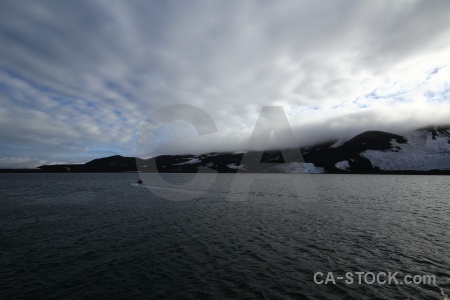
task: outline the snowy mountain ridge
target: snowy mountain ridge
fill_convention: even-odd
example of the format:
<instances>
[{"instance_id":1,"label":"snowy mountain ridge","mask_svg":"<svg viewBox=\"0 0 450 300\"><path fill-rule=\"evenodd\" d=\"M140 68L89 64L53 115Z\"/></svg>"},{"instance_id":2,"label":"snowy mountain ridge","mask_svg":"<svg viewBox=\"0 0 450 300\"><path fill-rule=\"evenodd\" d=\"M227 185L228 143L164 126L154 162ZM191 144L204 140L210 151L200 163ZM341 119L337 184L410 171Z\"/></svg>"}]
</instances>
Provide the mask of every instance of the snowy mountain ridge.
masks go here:
<instances>
[{"instance_id":1,"label":"snowy mountain ridge","mask_svg":"<svg viewBox=\"0 0 450 300\"><path fill-rule=\"evenodd\" d=\"M96 159L85 164L75 165L49 165L39 167L43 172L109 172L135 171L146 172L181 173L191 173L198 172L200 167L205 171L212 171L222 173L234 173L238 172L257 173L326 173L371 174L450 174L450 126L433 126L400 134L378 131L367 131L350 138L333 140L316 145L300 148L303 157L299 157L296 161L284 161L281 150L269 151L239 151L224 153L209 153L198 155L163 155L147 159L143 159L131 157L123 157L119 155ZM298 154L298 149L286 149L282 152L293 151Z\"/></svg>"},{"instance_id":2,"label":"snowy mountain ridge","mask_svg":"<svg viewBox=\"0 0 450 300\"><path fill-rule=\"evenodd\" d=\"M370 160L373 166L380 168L382 170L403 170L407 169L418 170L450 169L450 129L444 129L436 131L428 129L423 129L410 132L404 135L407 143L401 144L394 140L391 141L392 149L385 151L380 151L367 150L361 154Z\"/></svg>"},{"instance_id":3,"label":"snowy mountain ridge","mask_svg":"<svg viewBox=\"0 0 450 300\"><path fill-rule=\"evenodd\" d=\"M317 145L301 148L302 157L297 161L284 162L281 151L250 152L240 151L229 153L212 153L190 156L172 156L170 160L163 164L159 165L158 170L177 172L194 172L201 166L220 172L265 172L288 173L380 173L402 171L415 171L420 172L436 170L450 170L450 126L433 126L404 133L402 135L379 131L370 131L364 132L351 138L339 139ZM242 159L245 154L248 164L241 164ZM158 158L155 159L158 165ZM142 171L151 171L143 169Z\"/></svg>"}]
</instances>

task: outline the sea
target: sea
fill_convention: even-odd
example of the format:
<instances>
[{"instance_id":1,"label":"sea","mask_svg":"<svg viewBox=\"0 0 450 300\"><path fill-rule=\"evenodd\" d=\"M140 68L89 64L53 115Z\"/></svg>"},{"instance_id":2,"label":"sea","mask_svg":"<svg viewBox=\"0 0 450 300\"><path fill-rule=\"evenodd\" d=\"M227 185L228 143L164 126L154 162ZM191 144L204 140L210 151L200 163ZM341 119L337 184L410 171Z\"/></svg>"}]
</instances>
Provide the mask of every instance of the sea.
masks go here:
<instances>
[{"instance_id":1,"label":"sea","mask_svg":"<svg viewBox=\"0 0 450 300\"><path fill-rule=\"evenodd\" d=\"M138 173L79 173L25 174L0 174L0 299L442 299L450 299L450 204L448 176L290 174L145 174L143 185L134 184L142 175Z\"/></svg>"}]
</instances>

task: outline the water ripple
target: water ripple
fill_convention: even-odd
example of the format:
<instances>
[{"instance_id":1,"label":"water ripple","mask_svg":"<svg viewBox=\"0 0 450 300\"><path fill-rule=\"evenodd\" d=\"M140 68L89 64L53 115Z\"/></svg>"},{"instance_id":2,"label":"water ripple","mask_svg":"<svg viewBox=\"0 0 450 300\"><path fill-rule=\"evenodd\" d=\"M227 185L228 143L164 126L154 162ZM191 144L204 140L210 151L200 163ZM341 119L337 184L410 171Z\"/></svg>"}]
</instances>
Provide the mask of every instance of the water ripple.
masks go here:
<instances>
[{"instance_id":1,"label":"water ripple","mask_svg":"<svg viewBox=\"0 0 450 300\"><path fill-rule=\"evenodd\" d=\"M212 188L198 187L205 194L196 200L175 202L158 198L147 189L130 186L137 179L135 174L1 174L0 206L0 293L6 299L166 299L397 299L445 299L450 293L450 258L447 253L450 246L448 227L450 223L447 177L435 176L367 176L321 175L312 177L319 201L304 202L290 184L301 184L301 176L248 174L230 191L233 175L222 174ZM436 285L350 285L340 281L333 285L316 285L313 280L314 272L337 273L364 271L436 276ZM245 201L226 201L230 192L239 197L245 197ZM183 181L183 174L172 174L174 181Z\"/></svg>"}]
</instances>

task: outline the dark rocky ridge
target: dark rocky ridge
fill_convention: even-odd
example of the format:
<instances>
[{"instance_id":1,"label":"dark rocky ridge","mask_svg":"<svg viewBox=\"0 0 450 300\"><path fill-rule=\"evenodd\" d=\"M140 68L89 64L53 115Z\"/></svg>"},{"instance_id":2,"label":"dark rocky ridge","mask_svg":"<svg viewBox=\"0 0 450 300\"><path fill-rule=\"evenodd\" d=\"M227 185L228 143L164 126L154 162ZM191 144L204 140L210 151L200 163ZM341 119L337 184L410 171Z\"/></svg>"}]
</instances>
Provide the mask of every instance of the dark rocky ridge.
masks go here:
<instances>
[{"instance_id":1,"label":"dark rocky ridge","mask_svg":"<svg viewBox=\"0 0 450 300\"><path fill-rule=\"evenodd\" d=\"M337 148L330 148L335 142L325 144L308 149L309 151L304 155L305 161L312 162L319 167L323 167L330 173L341 173L342 170L335 167L336 162L347 160L349 162L352 173L379 173L380 169L372 166L370 160L362 156L361 153L367 150L376 150L383 151L391 149L391 140L395 140L399 143L405 143L407 142L405 138L401 136L389 133L378 131L369 131L358 135Z\"/></svg>"},{"instance_id":2,"label":"dark rocky ridge","mask_svg":"<svg viewBox=\"0 0 450 300\"><path fill-rule=\"evenodd\" d=\"M118 155L93 160L84 164L46 165L38 167L41 172L134 172L139 170L144 172L183 173L197 172L200 166L207 170L223 173L246 172L283 172L276 168L268 167L259 163L269 163L275 166L285 163L281 151L267 151L263 152L249 152L245 154L248 165L240 166L244 153L210 153L199 155L162 155L155 158L145 159L130 157L125 157ZM411 147L408 143L408 139L404 136L378 131L366 131L339 145L333 146L338 140L331 141L308 147L300 148L305 163L316 168L320 168L325 173L405 174L450 174L450 146L443 152L437 154L449 157L448 162L434 169L420 170L406 167L402 169L384 170L374 166L370 159L364 156L365 151L378 151L382 154L402 151L403 145ZM433 126L414 131L433 140L442 139L447 139L450 145L450 126ZM344 161L349 165L345 168L338 167L338 163ZM301 156L297 163L303 163ZM412 145L420 148L425 145Z\"/></svg>"}]
</instances>

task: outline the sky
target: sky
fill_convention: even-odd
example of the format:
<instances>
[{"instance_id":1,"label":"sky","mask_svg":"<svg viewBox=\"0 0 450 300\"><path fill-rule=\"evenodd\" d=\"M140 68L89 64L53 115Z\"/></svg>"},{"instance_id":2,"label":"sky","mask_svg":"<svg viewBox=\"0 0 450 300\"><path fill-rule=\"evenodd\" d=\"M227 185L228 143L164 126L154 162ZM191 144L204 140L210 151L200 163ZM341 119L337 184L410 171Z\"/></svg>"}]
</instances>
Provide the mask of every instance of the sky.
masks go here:
<instances>
[{"instance_id":1,"label":"sky","mask_svg":"<svg viewBox=\"0 0 450 300\"><path fill-rule=\"evenodd\" d=\"M423 1L409 0L383 1L344 0L330 1L236 1L118 1L112 0L80 1L28 1L2 0L0 4L0 168L36 167L43 164L62 163L83 163L95 158L116 155L148 157L153 155L245 150L263 106L282 106L300 146L337 137L348 137L367 130L402 132L430 125L450 123L450 83L450 0ZM176 121L152 128L145 126L163 107L176 104L190 105L206 113L213 121L217 131L199 137L195 127L186 121ZM151 139L152 148L147 149L139 142L143 132Z\"/></svg>"}]
</instances>

